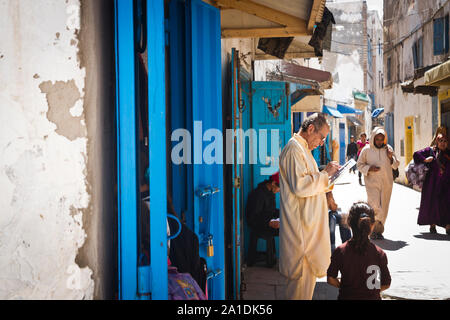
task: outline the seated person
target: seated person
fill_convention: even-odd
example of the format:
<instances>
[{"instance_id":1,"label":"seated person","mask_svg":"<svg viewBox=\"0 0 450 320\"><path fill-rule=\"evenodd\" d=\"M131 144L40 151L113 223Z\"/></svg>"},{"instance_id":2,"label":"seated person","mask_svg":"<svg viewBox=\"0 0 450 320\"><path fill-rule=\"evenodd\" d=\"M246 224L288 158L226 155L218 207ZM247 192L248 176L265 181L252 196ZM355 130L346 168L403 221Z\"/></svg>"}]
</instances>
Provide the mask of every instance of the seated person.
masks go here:
<instances>
[{"instance_id":1,"label":"seated person","mask_svg":"<svg viewBox=\"0 0 450 320\"><path fill-rule=\"evenodd\" d=\"M246 220L253 233L259 238L263 238L272 241L267 241L268 247L273 253L268 256L268 265L274 265L275 263L274 254L275 249L273 237L279 235L279 209L276 208L276 201L275 194L280 191L279 182L279 173L277 172L268 179L259 184L256 189L252 190L249 194L246 207ZM256 238L255 241L251 241L249 249L248 264L250 266L256 262Z\"/></svg>"},{"instance_id":2,"label":"seated person","mask_svg":"<svg viewBox=\"0 0 450 320\"><path fill-rule=\"evenodd\" d=\"M351 236L351 231L347 224L347 214L342 214L338 208L333 196L332 191L326 193L327 202L329 211L329 224L330 234L331 248L332 252L336 249L335 242L335 232L336 224L340 225L339 226L340 235L342 243L343 243L350 239L352 235Z\"/></svg>"}]
</instances>

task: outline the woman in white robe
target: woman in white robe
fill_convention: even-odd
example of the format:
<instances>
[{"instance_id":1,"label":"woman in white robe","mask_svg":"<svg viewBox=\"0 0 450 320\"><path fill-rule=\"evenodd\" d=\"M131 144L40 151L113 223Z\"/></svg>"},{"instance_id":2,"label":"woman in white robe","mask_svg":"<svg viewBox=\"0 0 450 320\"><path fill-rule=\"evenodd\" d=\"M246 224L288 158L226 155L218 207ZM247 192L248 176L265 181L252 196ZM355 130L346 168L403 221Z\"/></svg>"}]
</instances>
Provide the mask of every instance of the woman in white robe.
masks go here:
<instances>
[{"instance_id":1,"label":"woman in white robe","mask_svg":"<svg viewBox=\"0 0 450 320\"><path fill-rule=\"evenodd\" d=\"M371 205L375 212L376 223L372 237L374 239L383 239L382 235L387 218L389 206L393 185L393 174L392 170L398 168L399 162L393 151L392 147L387 144L387 134L383 128L377 127L373 131L370 137L370 144L365 146L361 152L357 162L357 169L364 175L364 179L367 196L367 202ZM375 141L376 136L379 136L379 142ZM383 137L381 140L381 134Z\"/></svg>"}]
</instances>

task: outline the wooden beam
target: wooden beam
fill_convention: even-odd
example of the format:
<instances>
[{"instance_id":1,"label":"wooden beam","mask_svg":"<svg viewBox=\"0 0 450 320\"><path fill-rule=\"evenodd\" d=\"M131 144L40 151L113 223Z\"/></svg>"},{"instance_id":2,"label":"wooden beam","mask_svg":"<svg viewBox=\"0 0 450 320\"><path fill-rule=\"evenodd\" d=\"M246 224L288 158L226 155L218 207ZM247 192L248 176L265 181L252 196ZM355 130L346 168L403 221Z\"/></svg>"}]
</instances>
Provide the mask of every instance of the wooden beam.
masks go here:
<instances>
[{"instance_id":1,"label":"wooden beam","mask_svg":"<svg viewBox=\"0 0 450 320\"><path fill-rule=\"evenodd\" d=\"M309 58L316 57L316 56L313 50L309 52L287 52L284 57L284 60L287 60L299 58ZM278 58L268 54L256 54L255 56L255 60L269 60L278 59Z\"/></svg>"},{"instance_id":2,"label":"wooden beam","mask_svg":"<svg viewBox=\"0 0 450 320\"><path fill-rule=\"evenodd\" d=\"M267 20L272 22L277 23L283 26L299 28L304 28L306 32L307 23L308 22L302 19L280 11L274 9L248 0L215 0L218 6L236 9L241 11Z\"/></svg>"},{"instance_id":3,"label":"wooden beam","mask_svg":"<svg viewBox=\"0 0 450 320\"><path fill-rule=\"evenodd\" d=\"M325 5L325 1L327 0L314 0L311 10L310 16L307 27L308 31L312 31L316 22L321 22L317 20L321 20L322 17L318 17L318 16L321 11L321 7ZM319 18L321 19L316 19Z\"/></svg>"},{"instance_id":4,"label":"wooden beam","mask_svg":"<svg viewBox=\"0 0 450 320\"><path fill-rule=\"evenodd\" d=\"M292 37L306 35L311 35L311 33L307 33L306 28L294 28L288 27L278 28L257 28L235 29L222 29L222 38L255 38L278 37Z\"/></svg>"}]
</instances>

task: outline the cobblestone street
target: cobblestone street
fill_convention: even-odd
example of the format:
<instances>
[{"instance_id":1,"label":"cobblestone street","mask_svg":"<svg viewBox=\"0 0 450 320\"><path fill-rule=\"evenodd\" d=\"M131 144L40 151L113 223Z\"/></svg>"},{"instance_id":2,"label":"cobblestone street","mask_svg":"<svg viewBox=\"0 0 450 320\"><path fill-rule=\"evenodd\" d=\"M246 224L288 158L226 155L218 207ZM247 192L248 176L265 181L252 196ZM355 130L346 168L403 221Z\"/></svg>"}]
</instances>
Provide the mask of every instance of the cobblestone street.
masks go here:
<instances>
[{"instance_id":1,"label":"cobblestone street","mask_svg":"<svg viewBox=\"0 0 450 320\"><path fill-rule=\"evenodd\" d=\"M437 234L429 234L429 226L420 226L416 224L421 193L395 182L393 190L388 218L385 227L384 240L375 240L374 242L385 251L388 257L388 264L392 279L391 287L382 294L384 299L450 299L450 236L445 234L445 229L437 227ZM248 291L243 293L244 299L284 299L284 279L278 272L276 267L268 269L261 266L249 268L243 273ZM333 192L337 203L342 208L342 212L347 212L351 205L358 200L366 200L365 186L359 185L357 175L349 174L341 180L339 185L335 186ZM338 291L326 283L326 278L320 278L317 283L313 299L337 299ZM336 245L340 245L339 231L336 231Z\"/></svg>"}]
</instances>

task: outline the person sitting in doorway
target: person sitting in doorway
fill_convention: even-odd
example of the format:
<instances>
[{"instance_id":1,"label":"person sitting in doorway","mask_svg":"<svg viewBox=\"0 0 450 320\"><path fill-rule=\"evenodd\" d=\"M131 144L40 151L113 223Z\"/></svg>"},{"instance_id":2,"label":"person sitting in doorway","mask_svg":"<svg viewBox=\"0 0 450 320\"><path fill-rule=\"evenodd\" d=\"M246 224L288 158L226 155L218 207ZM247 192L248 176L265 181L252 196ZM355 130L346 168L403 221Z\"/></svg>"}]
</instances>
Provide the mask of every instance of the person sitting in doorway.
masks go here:
<instances>
[{"instance_id":1,"label":"person sitting in doorway","mask_svg":"<svg viewBox=\"0 0 450 320\"><path fill-rule=\"evenodd\" d=\"M276 261L275 257L275 248L272 242L274 237L279 235L279 228L280 224L279 219L279 209L276 208L276 203L275 194L280 191L279 182L279 173L277 172L268 179L258 184L257 188L251 191L248 197L246 208L246 220L251 230L257 238L263 238L267 240L270 257L268 257L268 264L270 267L274 265ZM248 253L248 265L251 266L256 262L256 241L251 241Z\"/></svg>"}]
</instances>

